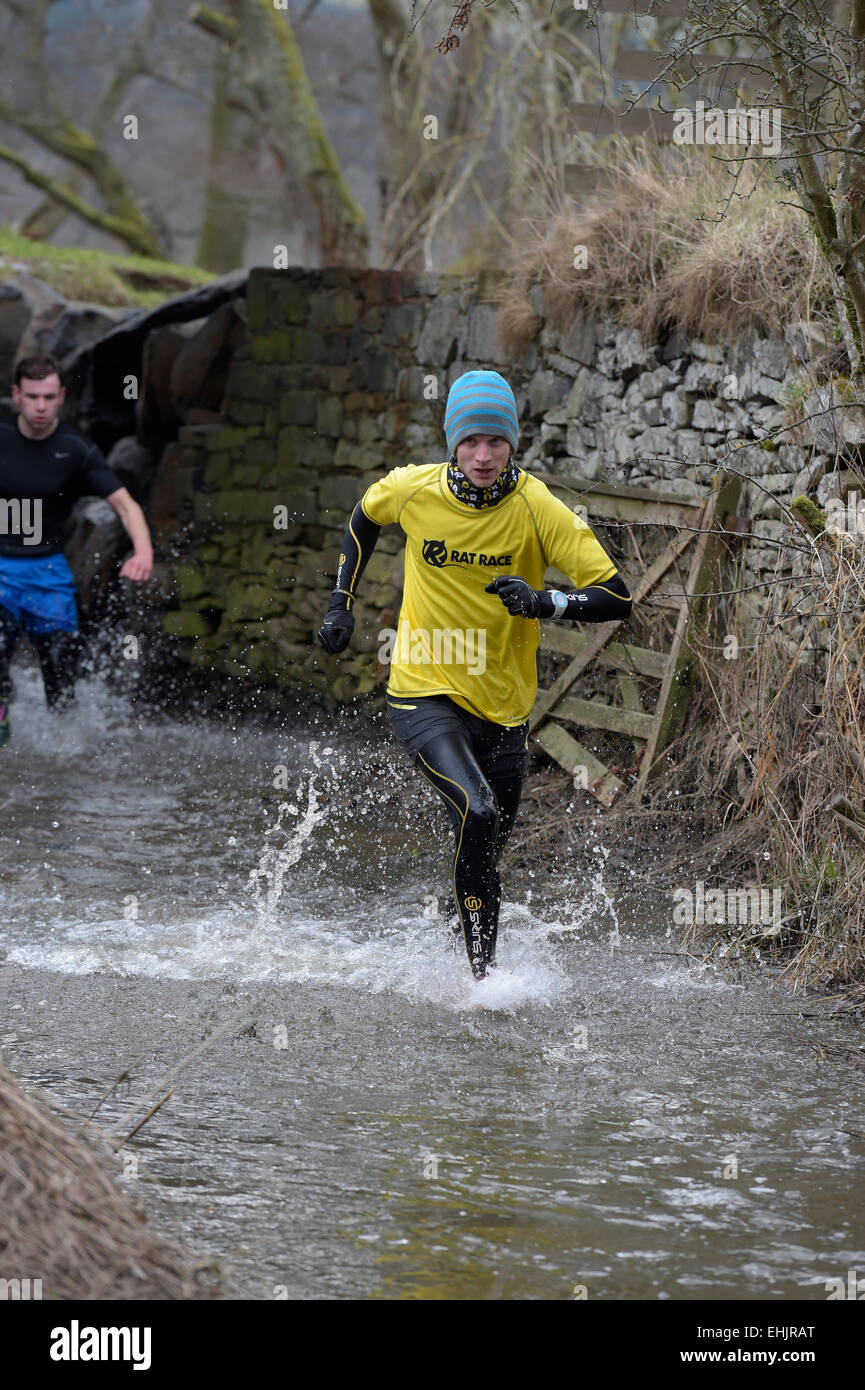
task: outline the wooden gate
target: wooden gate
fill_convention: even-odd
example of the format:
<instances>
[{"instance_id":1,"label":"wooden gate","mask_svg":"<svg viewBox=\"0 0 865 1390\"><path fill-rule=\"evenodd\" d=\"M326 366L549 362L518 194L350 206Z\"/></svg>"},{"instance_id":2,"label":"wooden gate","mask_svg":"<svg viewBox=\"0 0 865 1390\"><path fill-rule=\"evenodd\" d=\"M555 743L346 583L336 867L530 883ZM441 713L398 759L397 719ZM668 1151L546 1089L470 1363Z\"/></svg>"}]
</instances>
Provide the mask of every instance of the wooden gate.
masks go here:
<instances>
[{"instance_id":1,"label":"wooden gate","mask_svg":"<svg viewBox=\"0 0 865 1390\"><path fill-rule=\"evenodd\" d=\"M677 614L671 645L664 651L612 640L623 621L593 625L589 632L557 620L541 622L540 650L573 658L547 689L539 689L530 719L530 734L571 776L579 776L602 804L609 806L627 789L624 783L565 728L565 723L622 734L632 739L638 774L632 795L639 799L663 749L677 736L687 709L694 677L694 653L689 643L701 610L701 599L718 570L725 524L734 514L741 486L739 478L721 473L714 492L690 495L575 480L566 486L553 475L535 474L554 491L577 494L591 521L639 522L677 528L675 536L630 586L634 610L651 599ZM621 705L577 698L569 693L574 682L592 663L615 672ZM644 708L641 684L647 679L659 685L652 712ZM682 558L688 563L684 583L661 583ZM544 581L572 588L571 579L550 567Z\"/></svg>"}]
</instances>

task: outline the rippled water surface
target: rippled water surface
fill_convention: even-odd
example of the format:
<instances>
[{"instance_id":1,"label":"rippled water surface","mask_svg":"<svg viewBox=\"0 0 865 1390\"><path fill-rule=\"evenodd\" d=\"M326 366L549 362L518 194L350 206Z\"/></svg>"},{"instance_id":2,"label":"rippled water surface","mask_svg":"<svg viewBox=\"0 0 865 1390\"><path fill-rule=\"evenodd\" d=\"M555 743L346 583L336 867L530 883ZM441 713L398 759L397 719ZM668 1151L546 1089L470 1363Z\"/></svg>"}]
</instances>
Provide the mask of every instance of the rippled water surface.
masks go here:
<instances>
[{"instance_id":1,"label":"rippled water surface","mask_svg":"<svg viewBox=\"0 0 865 1390\"><path fill-rule=\"evenodd\" d=\"M310 718L290 731L143 716L93 682L82 688L77 710L60 720L47 714L33 677L21 672L11 742L0 754L0 1046L10 1067L64 1105L88 1113L124 1069L132 1074L99 1109L99 1122L119 1137L169 1088L174 1095L125 1148L126 1184L138 1183L154 1222L224 1260L230 1297L573 1298L575 1289L596 1298L825 1298L824 1280L865 1266L863 1088L855 1069L820 1061L820 1043L861 1039L855 1023L772 987L768 973L720 974L675 955L667 900L640 887L611 896L600 871L585 879L566 864L549 884L506 866L497 977L475 986L430 898L449 880L449 824L428 788L410 815L380 794L414 776L383 724L377 738ZM210 1043L161 1089L159 1083L205 1039Z\"/></svg>"}]
</instances>

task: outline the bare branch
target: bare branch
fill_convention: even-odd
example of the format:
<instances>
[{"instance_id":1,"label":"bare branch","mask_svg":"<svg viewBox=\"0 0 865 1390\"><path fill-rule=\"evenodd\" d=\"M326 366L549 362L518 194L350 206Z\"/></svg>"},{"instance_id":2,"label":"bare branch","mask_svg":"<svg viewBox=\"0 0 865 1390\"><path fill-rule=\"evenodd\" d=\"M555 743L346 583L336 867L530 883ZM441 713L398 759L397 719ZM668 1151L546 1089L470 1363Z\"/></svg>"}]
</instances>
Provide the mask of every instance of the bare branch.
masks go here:
<instances>
[{"instance_id":1,"label":"bare branch","mask_svg":"<svg viewBox=\"0 0 865 1390\"><path fill-rule=\"evenodd\" d=\"M144 255L152 256L154 252L150 240L140 240L138 228L120 217L100 210L85 201L72 189L60 183L33 167L19 153L4 145L0 145L0 160L13 165L30 184L50 194L53 199L61 203L90 223L118 237L133 249Z\"/></svg>"}]
</instances>

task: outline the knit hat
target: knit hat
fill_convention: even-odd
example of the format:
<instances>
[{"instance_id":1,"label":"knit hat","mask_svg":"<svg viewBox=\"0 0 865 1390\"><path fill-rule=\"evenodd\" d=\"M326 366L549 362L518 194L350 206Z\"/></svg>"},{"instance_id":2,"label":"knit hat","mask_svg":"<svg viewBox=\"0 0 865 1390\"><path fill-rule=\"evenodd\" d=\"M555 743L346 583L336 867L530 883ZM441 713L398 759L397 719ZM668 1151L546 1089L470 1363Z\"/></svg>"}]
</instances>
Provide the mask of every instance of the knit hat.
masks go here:
<instances>
[{"instance_id":1,"label":"knit hat","mask_svg":"<svg viewBox=\"0 0 865 1390\"><path fill-rule=\"evenodd\" d=\"M448 448L453 454L458 444L469 435L476 433L495 434L507 439L515 452L517 448L519 430L515 398L509 383L496 371L476 370L464 373L453 383L448 394L444 423Z\"/></svg>"}]
</instances>

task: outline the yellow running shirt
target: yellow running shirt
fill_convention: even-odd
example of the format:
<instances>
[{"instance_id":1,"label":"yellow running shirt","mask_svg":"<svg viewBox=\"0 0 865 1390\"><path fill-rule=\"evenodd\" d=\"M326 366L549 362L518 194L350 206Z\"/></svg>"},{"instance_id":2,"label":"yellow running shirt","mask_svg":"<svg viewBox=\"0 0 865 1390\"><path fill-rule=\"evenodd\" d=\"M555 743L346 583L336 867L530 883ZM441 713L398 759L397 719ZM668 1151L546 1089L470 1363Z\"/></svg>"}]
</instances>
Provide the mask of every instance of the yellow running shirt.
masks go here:
<instances>
[{"instance_id":1,"label":"yellow running shirt","mask_svg":"<svg viewBox=\"0 0 865 1390\"><path fill-rule=\"evenodd\" d=\"M484 593L485 585L498 576L519 575L538 591L544 587L544 572L551 565L564 572L578 589L610 578L617 570L587 525L535 478L520 469L517 487L496 505L476 508L458 500L447 486L447 462L398 467L368 488L361 500L363 512L378 525L398 523L406 535L404 593L392 652L387 693L394 698L446 695L473 714L506 726L517 726L529 718L537 692L538 620L511 615L497 594Z\"/></svg>"}]
</instances>

